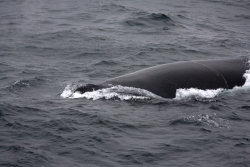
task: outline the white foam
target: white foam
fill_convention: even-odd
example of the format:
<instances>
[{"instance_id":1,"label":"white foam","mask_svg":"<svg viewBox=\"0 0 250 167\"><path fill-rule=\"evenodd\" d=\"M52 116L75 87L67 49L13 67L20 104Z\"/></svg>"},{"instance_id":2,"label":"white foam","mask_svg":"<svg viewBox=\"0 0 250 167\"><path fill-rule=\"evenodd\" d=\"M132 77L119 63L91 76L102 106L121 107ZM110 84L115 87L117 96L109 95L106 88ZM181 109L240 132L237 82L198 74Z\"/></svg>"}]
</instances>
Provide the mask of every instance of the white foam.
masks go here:
<instances>
[{"instance_id":1,"label":"white foam","mask_svg":"<svg viewBox=\"0 0 250 167\"><path fill-rule=\"evenodd\" d=\"M129 87L119 86L115 86L108 88L101 89L94 91L90 92L86 92L82 94L78 92L74 92L71 86L69 84L62 93L61 96L61 97L66 98L83 98L96 100L99 99L112 99L117 98L121 100L147 100L153 98L160 98L160 97L146 90L142 89Z\"/></svg>"},{"instance_id":2,"label":"white foam","mask_svg":"<svg viewBox=\"0 0 250 167\"><path fill-rule=\"evenodd\" d=\"M72 96L73 92L74 86L70 85L67 85L64 90L60 96L64 98L67 98Z\"/></svg>"},{"instance_id":3,"label":"white foam","mask_svg":"<svg viewBox=\"0 0 250 167\"><path fill-rule=\"evenodd\" d=\"M208 99L213 98L217 96L223 91L225 90L220 88L221 89L211 90L202 90L194 88L191 88L187 89L177 89L176 92L176 97L173 99L177 100L188 99L193 97L198 98L203 98Z\"/></svg>"},{"instance_id":4,"label":"white foam","mask_svg":"<svg viewBox=\"0 0 250 167\"><path fill-rule=\"evenodd\" d=\"M243 76L246 80L244 85L241 87L248 87L249 89L250 85L250 70L246 70L245 74ZM250 62L249 61L249 63L250 63Z\"/></svg>"},{"instance_id":5,"label":"white foam","mask_svg":"<svg viewBox=\"0 0 250 167\"><path fill-rule=\"evenodd\" d=\"M239 91L249 91L250 89L250 70L246 70L246 71L243 76L246 80L243 86L236 86L232 89L231 90L227 90L227 92L232 93Z\"/></svg>"}]
</instances>

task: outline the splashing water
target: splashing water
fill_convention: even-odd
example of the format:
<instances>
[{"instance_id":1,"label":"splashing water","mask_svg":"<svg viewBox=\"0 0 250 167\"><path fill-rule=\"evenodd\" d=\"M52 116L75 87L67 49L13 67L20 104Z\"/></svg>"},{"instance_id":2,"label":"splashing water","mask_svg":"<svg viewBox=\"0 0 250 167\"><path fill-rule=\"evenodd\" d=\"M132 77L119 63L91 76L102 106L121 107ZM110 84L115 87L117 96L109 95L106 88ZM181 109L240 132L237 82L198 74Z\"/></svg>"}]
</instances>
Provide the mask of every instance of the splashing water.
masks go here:
<instances>
[{"instance_id":1,"label":"splashing water","mask_svg":"<svg viewBox=\"0 0 250 167\"><path fill-rule=\"evenodd\" d=\"M242 87L248 87L249 89L250 85L250 70L246 70L245 75L244 73L243 77L246 78L246 82L245 83ZM249 63L250 63L250 62L249 61Z\"/></svg>"},{"instance_id":2,"label":"splashing water","mask_svg":"<svg viewBox=\"0 0 250 167\"><path fill-rule=\"evenodd\" d=\"M192 88L188 88L190 89L177 89L176 91L176 95L175 100L177 100L188 99L193 97L200 98L206 98L204 99L212 98L216 97L221 92L225 90L220 88L221 89L211 90L203 90Z\"/></svg>"},{"instance_id":3,"label":"splashing water","mask_svg":"<svg viewBox=\"0 0 250 167\"><path fill-rule=\"evenodd\" d=\"M73 86L67 85L65 89L61 95L61 97L66 98L83 98L96 100L99 99L112 99L117 98L121 100L148 100L154 98L162 98L146 90L142 89L129 87L119 86L114 86L110 88L105 88L90 92L86 92L82 94L78 92L74 92Z\"/></svg>"}]
</instances>

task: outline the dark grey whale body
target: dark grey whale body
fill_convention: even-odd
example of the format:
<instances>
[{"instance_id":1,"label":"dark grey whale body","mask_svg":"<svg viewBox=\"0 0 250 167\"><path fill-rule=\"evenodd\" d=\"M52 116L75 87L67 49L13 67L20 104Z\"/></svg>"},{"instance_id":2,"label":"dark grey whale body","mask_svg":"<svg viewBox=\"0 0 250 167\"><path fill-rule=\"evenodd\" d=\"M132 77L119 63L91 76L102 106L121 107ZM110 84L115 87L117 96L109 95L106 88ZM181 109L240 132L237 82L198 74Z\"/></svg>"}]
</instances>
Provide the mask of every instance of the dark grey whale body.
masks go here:
<instances>
[{"instance_id":1,"label":"dark grey whale body","mask_svg":"<svg viewBox=\"0 0 250 167\"><path fill-rule=\"evenodd\" d=\"M74 91L82 93L109 87L116 85L145 89L155 94L165 98L174 98L176 95L176 90L180 88L196 88L204 90L209 89L219 89L217 88L231 89L236 86L241 86L245 83L245 79L243 75L249 68L249 63L247 58L235 58L231 59L209 60L186 61L166 64L156 66L128 74L124 75L108 80L103 83L96 85L92 84L88 84L80 87Z\"/></svg>"}]
</instances>

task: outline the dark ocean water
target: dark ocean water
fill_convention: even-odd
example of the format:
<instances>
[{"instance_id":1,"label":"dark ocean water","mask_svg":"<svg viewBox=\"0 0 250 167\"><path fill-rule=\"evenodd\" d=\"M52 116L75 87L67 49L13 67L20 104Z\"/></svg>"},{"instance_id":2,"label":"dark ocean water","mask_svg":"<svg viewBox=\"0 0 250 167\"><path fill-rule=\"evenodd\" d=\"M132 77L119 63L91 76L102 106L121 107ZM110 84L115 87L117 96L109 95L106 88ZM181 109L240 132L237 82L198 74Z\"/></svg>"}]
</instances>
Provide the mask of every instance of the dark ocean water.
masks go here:
<instances>
[{"instance_id":1,"label":"dark ocean water","mask_svg":"<svg viewBox=\"0 0 250 167\"><path fill-rule=\"evenodd\" d=\"M68 94L77 86L89 83L100 83L107 79L156 65L185 60L223 58L250 57L250 0L244 0L166 0L146 1L133 0L124 1L118 0L56 0L52 1L24 0L0 0L0 145L0 166L12 167L59 166L71 167L86 166L207 166L213 167L218 166L250 166L250 87L236 91L228 91L218 94L212 98L205 98L198 95L189 95L187 99L171 100L152 98L135 98L129 95L119 96L108 93L89 97L69 98Z\"/></svg>"}]
</instances>

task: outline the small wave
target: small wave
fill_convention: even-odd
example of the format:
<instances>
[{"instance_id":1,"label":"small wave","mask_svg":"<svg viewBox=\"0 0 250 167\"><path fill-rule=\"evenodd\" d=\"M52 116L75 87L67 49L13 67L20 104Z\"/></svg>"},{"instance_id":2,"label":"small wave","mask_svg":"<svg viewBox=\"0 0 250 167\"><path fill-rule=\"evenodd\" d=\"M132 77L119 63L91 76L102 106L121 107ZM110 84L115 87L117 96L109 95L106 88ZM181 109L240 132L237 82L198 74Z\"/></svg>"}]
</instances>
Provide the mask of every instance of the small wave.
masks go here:
<instances>
[{"instance_id":1,"label":"small wave","mask_svg":"<svg viewBox=\"0 0 250 167\"><path fill-rule=\"evenodd\" d=\"M178 120L171 121L170 125L187 124L193 124L197 126L201 126L203 125L213 127L225 128L230 129L232 125L232 123L227 120L221 118L216 115L216 113L212 114L202 114L190 116L181 118L182 119L176 119Z\"/></svg>"},{"instance_id":2,"label":"small wave","mask_svg":"<svg viewBox=\"0 0 250 167\"><path fill-rule=\"evenodd\" d=\"M164 14L160 13L153 13L149 15L149 18L153 20L158 20L161 21L159 20L166 21L173 21L170 17Z\"/></svg>"},{"instance_id":3,"label":"small wave","mask_svg":"<svg viewBox=\"0 0 250 167\"><path fill-rule=\"evenodd\" d=\"M132 10L122 5L114 4L116 3L110 3L112 4L104 5L103 4L102 9L107 11L120 12L124 12Z\"/></svg>"},{"instance_id":4,"label":"small wave","mask_svg":"<svg viewBox=\"0 0 250 167\"><path fill-rule=\"evenodd\" d=\"M250 19L250 15L246 15L242 14L240 15L235 15L236 18L246 19Z\"/></svg>"},{"instance_id":5,"label":"small wave","mask_svg":"<svg viewBox=\"0 0 250 167\"><path fill-rule=\"evenodd\" d=\"M34 87L41 84L46 81L46 79L39 77L35 77L33 78L20 80L16 81L11 85L10 85L7 87L5 88L11 91L15 91L28 87Z\"/></svg>"},{"instance_id":6,"label":"small wave","mask_svg":"<svg viewBox=\"0 0 250 167\"><path fill-rule=\"evenodd\" d=\"M111 60L107 61L109 60L102 60L98 62L94 65L97 66L104 66L117 65L117 62Z\"/></svg>"},{"instance_id":7,"label":"small wave","mask_svg":"<svg viewBox=\"0 0 250 167\"><path fill-rule=\"evenodd\" d=\"M133 26L148 27L155 27L156 25L161 26L172 26L176 25L173 23L175 23L173 19L171 19L171 17L161 13L153 13L149 14L145 13L137 13L136 16L125 21L125 24L129 26Z\"/></svg>"},{"instance_id":8,"label":"small wave","mask_svg":"<svg viewBox=\"0 0 250 167\"><path fill-rule=\"evenodd\" d=\"M189 123L194 123L203 124L209 126L224 128L228 128L228 129L232 126L232 122L231 124L228 120L223 119L219 117L214 113L213 115L205 114L196 115L192 116L186 117L183 118L183 121Z\"/></svg>"}]
</instances>

